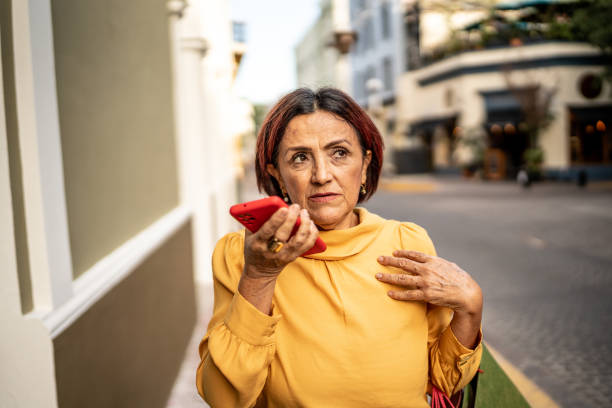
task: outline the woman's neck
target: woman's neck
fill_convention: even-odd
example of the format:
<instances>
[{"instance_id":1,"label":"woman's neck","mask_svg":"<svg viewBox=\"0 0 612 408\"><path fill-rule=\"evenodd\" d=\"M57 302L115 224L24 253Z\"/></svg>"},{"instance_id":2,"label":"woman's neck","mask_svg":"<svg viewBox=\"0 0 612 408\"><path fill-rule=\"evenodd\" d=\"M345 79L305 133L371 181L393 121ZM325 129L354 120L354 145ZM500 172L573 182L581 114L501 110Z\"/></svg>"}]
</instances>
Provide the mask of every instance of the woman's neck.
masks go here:
<instances>
[{"instance_id":1,"label":"woman's neck","mask_svg":"<svg viewBox=\"0 0 612 408\"><path fill-rule=\"evenodd\" d=\"M360 221L358 212L354 209L347 215L346 219L335 225L331 226L323 226L316 224L317 228L321 231L339 230L344 229L348 229L359 225ZM348 223L343 222L348 220Z\"/></svg>"}]
</instances>

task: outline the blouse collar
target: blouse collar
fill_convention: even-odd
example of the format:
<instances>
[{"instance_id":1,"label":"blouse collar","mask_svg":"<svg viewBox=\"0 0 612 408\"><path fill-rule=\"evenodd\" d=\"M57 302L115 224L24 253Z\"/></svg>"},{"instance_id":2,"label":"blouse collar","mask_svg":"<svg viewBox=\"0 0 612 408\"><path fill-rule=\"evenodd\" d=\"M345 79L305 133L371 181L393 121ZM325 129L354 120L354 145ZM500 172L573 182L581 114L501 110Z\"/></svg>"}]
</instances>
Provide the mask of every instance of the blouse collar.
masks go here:
<instances>
[{"instance_id":1,"label":"blouse collar","mask_svg":"<svg viewBox=\"0 0 612 408\"><path fill-rule=\"evenodd\" d=\"M359 218L359 224L353 227L346 229L336 230L320 231L319 235L326 244L327 248L324 252L308 255L307 258L322 260L340 260L356 254L360 252L368 246L376 237L379 230L383 228L384 219L375 214L369 212L364 208L356 208L355 211Z\"/></svg>"}]
</instances>

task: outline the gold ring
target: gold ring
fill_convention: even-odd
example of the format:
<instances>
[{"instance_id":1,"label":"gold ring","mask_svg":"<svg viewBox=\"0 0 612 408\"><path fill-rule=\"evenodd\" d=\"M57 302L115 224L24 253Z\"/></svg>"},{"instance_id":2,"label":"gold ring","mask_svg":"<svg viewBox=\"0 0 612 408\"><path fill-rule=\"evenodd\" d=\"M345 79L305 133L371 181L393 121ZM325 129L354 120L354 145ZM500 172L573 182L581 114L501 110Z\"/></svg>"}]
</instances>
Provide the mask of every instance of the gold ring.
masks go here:
<instances>
[{"instance_id":1,"label":"gold ring","mask_svg":"<svg viewBox=\"0 0 612 408\"><path fill-rule=\"evenodd\" d=\"M284 245L282 242L275 237L272 237L268 242L268 250L273 251L271 252L277 253L281 250Z\"/></svg>"}]
</instances>

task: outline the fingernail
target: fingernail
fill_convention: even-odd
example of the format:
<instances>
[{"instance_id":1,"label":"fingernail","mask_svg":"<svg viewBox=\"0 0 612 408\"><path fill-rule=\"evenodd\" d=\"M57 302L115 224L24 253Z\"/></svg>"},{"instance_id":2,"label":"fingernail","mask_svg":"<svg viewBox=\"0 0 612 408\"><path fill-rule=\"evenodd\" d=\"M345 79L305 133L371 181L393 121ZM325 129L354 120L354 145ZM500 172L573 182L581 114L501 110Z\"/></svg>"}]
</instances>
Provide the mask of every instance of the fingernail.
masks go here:
<instances>
[{"instance_id":1,"label":"fingernail","mask_svg":"<svg viewBox=\"0 0 612 408\"><path fill-rule=\"evenodd\" d=\"M281 208L280 210L280 214L283 215L285 215L287 213L288 209L286 208Z\"/></svg>"},{"instance_id":2,"label":"fingernail","mask_svg":"<svg viewBox=\"0 0 612 408\"><path fill-rule=\"evenodd\" d=\"M381 264L384 260L384 258L385 257L382 256L378 257L378 262L381 262Z\"/></svg>"},{"instance_id":3,"label":"fingernail","mask_svg":"<svg viewBox=\"0 0 612 408\"><path fill-rule=\"evenodd\" d=\"M389 296L393 296L393 291L389 291L388 294Z\"/></svg>"},{"instance_id":4,"label":"fingernail","mask_svg":"<svg viewBox=\"0 0 612 408\"><path fill-rule=\"evenodd\" d=\"M379 279L382 278L382 273L378 273L374 276L377 276L375 277Z\"/></svg>"},{"instance_id":5,"label":"fingernail","mask_svg":"<svg viewBox=\"0 0 612 408\"><path fill-rule=\"evenodd\" d=\"M306 209L302 209L300 212L302 217L308 217L309 215L308 216L308 211Z\"/></svg>"}]
</instances>

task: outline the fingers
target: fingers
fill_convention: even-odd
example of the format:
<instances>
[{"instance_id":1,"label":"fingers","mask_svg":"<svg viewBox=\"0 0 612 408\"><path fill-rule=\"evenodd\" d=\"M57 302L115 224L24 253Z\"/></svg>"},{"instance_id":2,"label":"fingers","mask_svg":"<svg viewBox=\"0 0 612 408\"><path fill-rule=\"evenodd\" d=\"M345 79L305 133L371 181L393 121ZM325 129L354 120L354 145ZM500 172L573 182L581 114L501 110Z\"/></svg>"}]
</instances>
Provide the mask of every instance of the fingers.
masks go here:
<instances>
[{"instance_id":1,"label":"fingers","mask_svg":"<svg viewBox=\"0 0 612 408\"><path fill-rule=\"evenodd\" d=\"M377 273L376 277L379 281L387 283L394 285L408 287L414 289L420 289L421 278L417 276L400 273Z\"/></svg>"},{"instance_id":2,"label":"fingers","mask_svg":"<svg viewBox=\"0 0 612 408\"><path fill-rule=\"evenodd\" d=\"M388 296L395 300L406 301L426 301L425 295L423 291L419 289L414 290L400 291L389 291Z\"/></svg>"},{"instance_id":3,"label":"fingers","mask_svg":"<svg viewBox=\"0 0 612 408\"><path fill-rule=\"evenodd\" d=\"M300 213L300 207L296 204L292 204L289 208L287 215L284 221L278 228L275 232L274 235L277 239L283 242L287 242L289 239L293 230L298 217Z\"/></svg>"},{"instance_id":4,"label":"fingers","mask_svg":"<svg viewBox=\"0 0 612 408\"><path fill-rule=\"evenodd\" d=\"M283 259L289 261L294 259L314 246L314 244L318 236L318 230L310 218L308 211L305 209L300 210L299 205L294 204L287 208L279 209L260 229L255 235L252 245L259 250L264 253L266 258ZM268 250L268 242L273 236L284 244L278 253L273 253ZM292 236L296 221L300 217L300 225Z\"/></svg>"},{"instance_id":5,"label":"fingers","mask_svg":"<svg viewBox=\"0 0 612 408\"><path fill-rule=\"evenodd\" d=\"M279 228L284 223L287 218L290 209L286 208L280 208L266 221L256 233L261 240L266 241L273 237Z\"/></svg>"},{"instance_id":6,"label":"fingers","mask_svg":"<svg viewBox=\"0 0 612 408\"><path fill-rule=\"evenodd\" d=\"M393 252L393 256L397 257L406 258L417 262L424 263L431 259L432 257L428 255L421 252L409 250L396 250Z\"/></svg>"},{"instance_id":7,"label":"fingers","mask_svg":"<svg viewBox=\"0 0 612 408\"><path fill-rule=\"evenodd\" d=\"M402 257L380 256L377 261L382 265L388 266L392 266L403 270L410 273L416 274L420 274L422 266L422 264L413 260Z\"/></svg>"},{"instance_id":8,"label":"fingers","mask_svg":"<svg viewBox=\"0 0 612 408\"><path fill-rule=\"evenodd\" d=\"M308 211L303 208L300 212L300 225L294 236L288 241L288 248L293 249L300 254L301 254L313 247L318 235L318 230L315 225L311 220Z\"/></svg>"}]
</instances>

